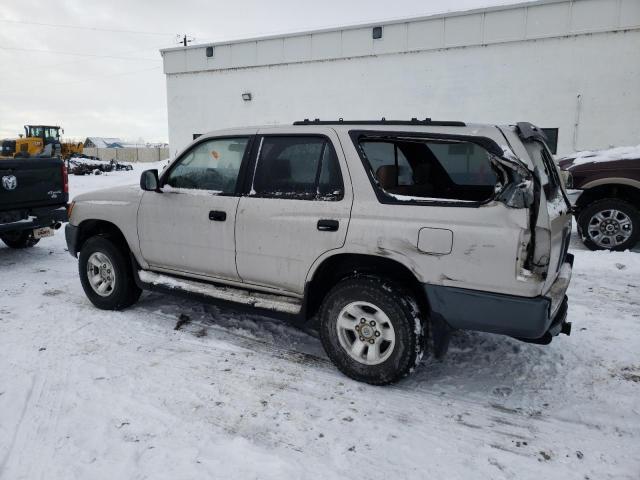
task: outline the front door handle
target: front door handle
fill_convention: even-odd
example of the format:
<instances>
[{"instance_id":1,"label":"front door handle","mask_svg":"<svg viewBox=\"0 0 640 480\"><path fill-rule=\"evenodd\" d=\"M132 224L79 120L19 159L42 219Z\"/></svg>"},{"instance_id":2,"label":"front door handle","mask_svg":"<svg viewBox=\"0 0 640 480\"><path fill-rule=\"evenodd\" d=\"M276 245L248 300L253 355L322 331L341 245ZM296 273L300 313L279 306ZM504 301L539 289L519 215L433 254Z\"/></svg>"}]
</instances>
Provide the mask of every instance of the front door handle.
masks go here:
<instances>
[{"instance_id":1,"label":"front door handle","mask_svg":"<svg viewBox=\"0 0 640 480\"><path fill-rule=\"evenodd\" d=\"M322 219L317 222L317 229L320 231L338 231L339 227L339 221L335 220L327 219Z\"/></svg>"},{"instance_id":2,"label":"front door handle","mask_svg":"<svg viewBox=\"0 0 640 480\"><path fill-rule=\"evenodd\" d=\"M226 219L226 212L222 211L210 211L209 214L209 219L212 221L217 221L224 222Z\"/></svg>"}]
</instances>

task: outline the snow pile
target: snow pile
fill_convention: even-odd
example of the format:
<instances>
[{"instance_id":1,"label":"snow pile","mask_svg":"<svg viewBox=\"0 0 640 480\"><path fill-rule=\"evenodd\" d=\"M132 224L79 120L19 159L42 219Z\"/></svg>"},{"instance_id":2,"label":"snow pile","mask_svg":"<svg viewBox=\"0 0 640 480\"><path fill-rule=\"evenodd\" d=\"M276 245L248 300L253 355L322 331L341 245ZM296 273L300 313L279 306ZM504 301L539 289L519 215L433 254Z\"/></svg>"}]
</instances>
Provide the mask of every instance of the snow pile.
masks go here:
<instances>
[{"instance_id":1,"label":"snow pile","mask_svg":"<svg viewBox=\"0 0 640 480\"><path fill-rule=\"evenodd\" d=\"M101 174L105 172L118 171L126 170L127 171L133 170L133 166L129 163L119 162L115 160L107 161L102 161L94 157L80 156L70 157L68 163L69 173L76 175Z\"/></svg>"},{"instance_id":2,"label":"snow pile","mask_svg":"<svg viewBox=\"0 0 640 480\"><path fill-rule=\"evenodd\" d=\"M604 150L594 151L582 151L576 153L573 165L577 165L589 163L603 162L627 159L640 159L640 145L635 146L617 147Z\"/></svg>"}]
</instances>

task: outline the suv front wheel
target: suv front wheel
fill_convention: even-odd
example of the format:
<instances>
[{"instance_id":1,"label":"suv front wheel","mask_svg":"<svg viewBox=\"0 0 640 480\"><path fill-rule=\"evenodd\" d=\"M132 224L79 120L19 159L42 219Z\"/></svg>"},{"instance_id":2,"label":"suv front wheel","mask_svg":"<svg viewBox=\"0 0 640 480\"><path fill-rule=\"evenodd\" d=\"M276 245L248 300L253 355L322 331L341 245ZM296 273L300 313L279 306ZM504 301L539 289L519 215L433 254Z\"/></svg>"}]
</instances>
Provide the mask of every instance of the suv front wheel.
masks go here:
<instances>
[{"instance_id":1,"label":"suv front wheel","mask_svg":"<svg viewBox=\"0 0 640 480\"><path fill-rule=\"evenodd\" d=\"M356 380L378 385L393 383L405 376L419 363L425 346L424 335L424 326L414 298L405 288L391 281L375 277L357 277L341 281L325 297L320 310L320 332L323 345L327 354L336 366L346 375Z\"/></svg>"},{"instance_id":2,"label":"suv front wheel","mask_svg":"<svg viewBox=\"0 0 640 480\"><path fill-rule=\"evenodd\" d=\"M99 235L89 238L82 248L79 258L79 272L81 283L86 295L95 306L104 310L120 310L130 306L138 300L141 294L141 290L134 281L131 263L121 247L109 237Z\"/></svg>"}]
</instances>

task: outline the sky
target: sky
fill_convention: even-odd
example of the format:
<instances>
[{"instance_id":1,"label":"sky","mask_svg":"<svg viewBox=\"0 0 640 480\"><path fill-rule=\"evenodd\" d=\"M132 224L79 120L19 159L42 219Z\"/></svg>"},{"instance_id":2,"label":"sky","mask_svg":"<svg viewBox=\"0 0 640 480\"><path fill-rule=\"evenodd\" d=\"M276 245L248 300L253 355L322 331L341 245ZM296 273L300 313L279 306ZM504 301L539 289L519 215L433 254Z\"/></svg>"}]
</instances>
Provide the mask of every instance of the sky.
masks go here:
<instances>
[{"instance_id":1,"label":"sky","mask_svg":"<svg viewBox=\"0 0 640 480\"><path fill-rule=\"evenodd\" d=\"M167 141L167 117L165 81L159 49L177 46L177 35L189 34L195 44L386 20L512 3L523 0L318 0L236 0L229 2L210 0L57 0L53 2L42 0L3 0L0 12L0 138L16 138L26 124L54 124L64 127L66 138L82 140L87 136L118 137L128 140L158 142Z\"/></svg>"}]
</instances>

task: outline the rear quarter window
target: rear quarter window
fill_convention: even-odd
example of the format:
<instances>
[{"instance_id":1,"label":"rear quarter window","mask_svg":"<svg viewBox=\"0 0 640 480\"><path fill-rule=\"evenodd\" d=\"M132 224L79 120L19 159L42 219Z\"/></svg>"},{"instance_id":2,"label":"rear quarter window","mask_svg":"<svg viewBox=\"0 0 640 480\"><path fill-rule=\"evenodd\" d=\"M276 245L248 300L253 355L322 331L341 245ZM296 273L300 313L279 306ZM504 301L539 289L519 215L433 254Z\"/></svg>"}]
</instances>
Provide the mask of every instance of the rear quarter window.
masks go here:
<instances>
[{"instance_id":1,"label":"rear quarter window","mask_svg":"<svg viewBox=\"0 0 640 480\"><path fill-rule=\"evenodd\" d=\"M440 200L470 202L482 202L492 198L497 182L497 177L489 154L483 147L470 142L448 141L420 138L385 136L381 138L365 136L359 139L358 145L366 165L384 193L398 200L415 200L419 201Z\"/></svg>"}]
</instances>

